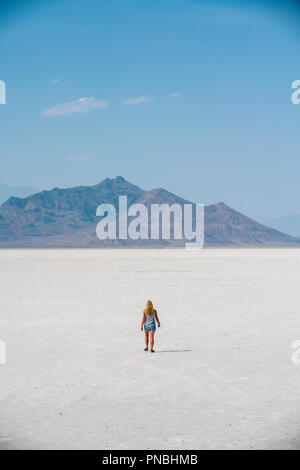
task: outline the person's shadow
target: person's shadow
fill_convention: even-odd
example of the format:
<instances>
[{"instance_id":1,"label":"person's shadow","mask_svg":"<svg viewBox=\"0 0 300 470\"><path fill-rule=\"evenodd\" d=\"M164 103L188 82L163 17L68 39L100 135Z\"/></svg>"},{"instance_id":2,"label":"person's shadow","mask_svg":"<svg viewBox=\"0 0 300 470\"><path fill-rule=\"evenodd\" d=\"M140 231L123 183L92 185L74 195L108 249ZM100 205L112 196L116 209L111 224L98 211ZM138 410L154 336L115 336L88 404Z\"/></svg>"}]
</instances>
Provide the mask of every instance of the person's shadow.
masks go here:
<instances>
[{"instance_id":1,"label":"person's shadow","mask_svg":"<svg viewBox=\"0 0 300 470\"><path fill-rule=\"evenodd\" d=\"M179 349L177 350L167 350L157 351L157 353L173 353L186 352L190 352L193 350L189 349L183 349L179 350Z\"/></svg>"}]
</instances>

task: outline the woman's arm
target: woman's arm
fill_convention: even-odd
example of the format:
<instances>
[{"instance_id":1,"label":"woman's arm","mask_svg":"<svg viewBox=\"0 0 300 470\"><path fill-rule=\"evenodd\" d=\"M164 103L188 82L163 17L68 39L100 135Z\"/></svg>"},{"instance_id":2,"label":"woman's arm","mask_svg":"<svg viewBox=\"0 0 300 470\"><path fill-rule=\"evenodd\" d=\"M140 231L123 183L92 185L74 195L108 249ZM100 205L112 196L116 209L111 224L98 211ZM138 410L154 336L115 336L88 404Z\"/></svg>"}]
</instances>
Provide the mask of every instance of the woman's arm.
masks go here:
<instances>
[{"instance_id":1,"label":"woman's arm","mask_svg":"<svg viewBox=\"0 0 300 470\"><path fill-rule=\"evenodd\" d=\"M143 312L143 314L141 326L141 331L143 331L143 326L145 322L145 312Z\"/></svg>"},{"instance_id":2,"label":"woman's arm","mask_svg":"<svg viewBox=\"0 0 300 470\"><path fill-rule=\"evenodd\" d=\"M155 318L157 322L158 326L159 327L160 327L160 323L157 313L156 309L155 312Z\"/></svg>"}]
</instances>

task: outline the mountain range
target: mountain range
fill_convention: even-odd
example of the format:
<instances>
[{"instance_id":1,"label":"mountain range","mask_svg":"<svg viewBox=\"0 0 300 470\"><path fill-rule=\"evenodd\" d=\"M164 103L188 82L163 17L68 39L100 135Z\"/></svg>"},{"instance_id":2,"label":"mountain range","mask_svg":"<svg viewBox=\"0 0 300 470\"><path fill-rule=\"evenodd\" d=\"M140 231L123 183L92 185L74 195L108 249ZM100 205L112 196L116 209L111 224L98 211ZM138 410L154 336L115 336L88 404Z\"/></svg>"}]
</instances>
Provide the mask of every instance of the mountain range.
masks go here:
<instances>
[{"instance_id":1,"label":"mountain range","mask_svg":"<svg viewBox=\"0 0 300 470\"><path fill-rule=\"evenodd\" d=\"M38 192L39 190L36 188L29 186L20 186L16 187L3 184L0 184L0 204L7 200L8 198L12 196L21 197L26 197L33 194Z\"/></svg>"},{"instance_id":2,"label":"mountain range","mask_svg":"<svg viewBox=\"0 0 300 470\"><path fill-rule=\"evenodd\" d=\"M300 238L300 214L294 214L296 215L291 215L283 217L275 218L267 222L266 223L267 226L274 228L278 230L289 234L296 237Z\"/></svg>"},{"instance_id":3,"label":"mountain range","mask_svg":"<svg viewBox=\"0 0 300 470\"><path fill-rule=\"evenodd\" d=\"M162 188L146 191L131 183L120 176L112 179L108 178L94 186L82 186L66 189L55 188L50 191L42 191L24 198L18 197L11 197L0 206L0 248L49 247L101 247L144 246L168 247L184 245L184 241L172 240L110 240L100 241L96 236L96 226L100 219L96 215L96 208L103 203L108 203L118 207L119 196L127 195L128 201L128 206L137 203L145 204L149 208L151 204L177 204L182 205L190 202ZM263 225L232 209L223 202L205 206L205 246L233 246L237 247L248 246L300 246L300 240Z\"/></svg>"}]
</instances>

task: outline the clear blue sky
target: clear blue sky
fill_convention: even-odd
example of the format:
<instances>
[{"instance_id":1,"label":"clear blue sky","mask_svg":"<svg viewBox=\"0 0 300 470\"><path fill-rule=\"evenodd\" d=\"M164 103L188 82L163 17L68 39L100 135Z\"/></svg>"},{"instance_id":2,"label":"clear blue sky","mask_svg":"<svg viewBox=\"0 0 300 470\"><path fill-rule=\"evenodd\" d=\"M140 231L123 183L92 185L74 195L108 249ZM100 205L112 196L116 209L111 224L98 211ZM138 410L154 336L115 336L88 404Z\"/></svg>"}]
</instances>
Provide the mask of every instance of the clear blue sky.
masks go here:
<instances>
[{"instance_id":1,"label":"clear blue sky","mask_svg":"<svg viewBox=\"0 0 300 470\"><path fill-rule=\"evenodd\" d=\"M242 1L160 0L44 0L43 2L7 3L0 13L0 43L1 47L0 78L7 84L7 105L0 105L0 127L1 183L13 185L31 185L41 189L96 184L106 177L121 175L144 188L163 187L196 202L210 203L223 201L248 215L263 221L278 216L300 212L299 187L300 161L300 107L291 103L291 82L300 78L300 34L297 29L299 13L291 2L277 3L274 11L266 4Z\"/></svg>"}]
</instances>

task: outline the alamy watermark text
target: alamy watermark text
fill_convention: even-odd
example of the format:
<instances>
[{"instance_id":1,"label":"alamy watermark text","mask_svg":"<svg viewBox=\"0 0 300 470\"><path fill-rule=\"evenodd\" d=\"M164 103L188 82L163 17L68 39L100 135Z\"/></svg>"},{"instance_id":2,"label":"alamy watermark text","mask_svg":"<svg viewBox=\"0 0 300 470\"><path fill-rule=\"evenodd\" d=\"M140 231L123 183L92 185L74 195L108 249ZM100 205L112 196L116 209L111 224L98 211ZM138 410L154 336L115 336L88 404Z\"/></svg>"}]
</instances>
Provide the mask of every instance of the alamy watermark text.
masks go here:
<instances>
[{"instance_id":1,"label":"alamy watermark text","mask_svg":"<svg viewBox=\"0 0 300 470\"><path fill-rule=\"evenodd\" d=\"M291 98L293 104L299 104L300 102L300 80L296 80L292 82L292 89L296 89L295 90L292 95Z\"/></svg>"},{"instance_id":2,"label":"alamy watermark text","mask_svg":"<svg viewBox=\"0 0 300 470\"><path fill-rule=\"evenodd\" d=\"M6 344L5 342L0 340L0 365L5 365L6 363Z\"/></svg>"},{"instance_id":3,"label":"alamy watermark text","mask_svg":"<svg viewBox=\"0 0 300 470\"><path fill-rule=\"evenodd\" d=\"M6 104L6 85L4 81L2 80L0 80L0 104Z\"/></svg>"},{"instance_id":4,"label":"alamy watermark text","mask_svg":"<svg viewBox=\"0 0 300 470\"><path fill-rule=\"evenodd\" d=\"M96 231L97 237L101 240L111 239L109 240L127 240L128 238L132 240L172 240L184 240L187 248L197 247L198 248L203 248L204 242L204 204L183 204L183 206L176 204L151 204L150 209L144 204L134 204L128 207L127 196L120 196L119 201L118 208L111 204L102 204L97 207L96 215L102 219L97 223Z\"/></svg>"}]
</instances>

